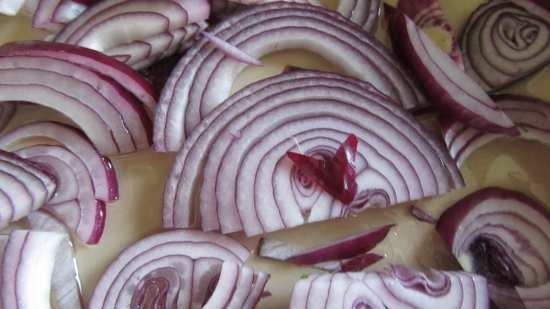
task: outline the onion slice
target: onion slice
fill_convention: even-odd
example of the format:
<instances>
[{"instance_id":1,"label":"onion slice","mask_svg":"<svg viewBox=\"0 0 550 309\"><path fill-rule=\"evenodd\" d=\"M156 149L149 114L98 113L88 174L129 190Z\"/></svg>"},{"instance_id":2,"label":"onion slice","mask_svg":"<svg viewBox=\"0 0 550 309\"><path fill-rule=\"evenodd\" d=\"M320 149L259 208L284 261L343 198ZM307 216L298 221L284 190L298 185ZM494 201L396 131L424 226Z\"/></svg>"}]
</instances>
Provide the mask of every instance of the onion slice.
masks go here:
<instances>
[{"instance_id":1,"label":"onion slice","mask_svg":"<svg viewBox=\"0 0 550 309\"><path fill-rule=\"evenodd\" d=\"M544 1L518 0L505 0L503 1L490 1L481 5L470 17L462 33L461 47L465 54L465 63L467 72L487 91L494 91L507 86L538 71L550 62L550 11L543 7L549 5Z\"/></svg>"},{"instance_id":2,"label":"onion slice","mask_svg":"<svg viewBox=\"0 0 550 309\"><path fill-rule=\"evenodd\" d=\"M23 159L16 155L2 151L0 151L0 198L2 201L0 204L0 228L4 228L10 223L18 220L26 216L31 212L40 208L52 197L56 188L56 184L52 178L44 169L32 162Z\"/></svg>"},{"instance_id":3,"label":"onion slice","mask_svg":"<svg viewBox=\"0 0 550 309\"><path fill-rule=\"evenodd\" d=\"M489 304L486 280L483 277L462 272L440 271L433 270L429 276L403 266L393 266L384 271L374 272L323 274L325 275L314 274L298 281L294 287L289 309L305 308L310 309L368 308L377 309L428 308L489 309Z\"/></svg>"},{"instance_id":4,"label":"onion slice","mask_svg":"<svg viewBox=\"0 0 550 309\"><path fill-rule=\"evenodd\" d=\"M490 187L473 193L459 201L445 212L438 221L437 230L462 266L467 271L479 273L487 278L492 301L501 309L524 308L546 308L550 303L550 236L550 211L542 204L518 192L500 188Z\"/></svg>"},{"instance_id":5,"label":"onion slice","mask_svg":"<svg viewBox=\"0 0 550 309\"><path fill-rule=\"evenodd\" d=\"M18 150L16 154L24 158L40 164L49 170L56 180L57 184L57 192L47 204L45 208L52 213L69 227L79 238L83 243L90 244L97 244L101 238L105 226L106 214L105 203L95 200L91 177L82 161L76 156L68 150L60 146L46 145L35 145Z\"/></svg>"},{"instance_id":6,"label":"onion slice","mask_svg":"<svg viewBox=\"0 0 550 309\"><path fill-rule=\"evenodd\" d=\"M117 200L119 196L118 183L115 170L111 162L108 158L101 155L84 135L76 129L64 124L53 122L46 121L30 123L20 126L0 137L0 149L16 150L22 147L16 144L30 138L46 138L52 140L61 145L78 157L85 166L91 178L94 189L94 196L101 201L108 202Z\"/></svg>"},{"instance_id":7,"label":"onion slice","mask_svg":"<svg viewBox=\"0 0 550 309\"><path fill-rule=\"evenodd\" d=\"M275 51L295 48L304 49L317 53L341 67L349 75L369 81L382 92L398 100L400 104L409 109L414 109L426 104L412 79L391 53L377 40L337 13L315 6L291 3L278 2L253 6L234 15L208 32L256 59ZM247 65L239 61L235 60L216 48L208 39L203 38L189 50L174 69L162 93L155 119L154 142L157 151L177 151L191 132L204 118L229 97L233 81Z\"/></svg>"},{"instance_id":8,"label":"onion slice","mask_svg":"<svg viewBox=\"0 0 550 309\"><path fill-rule=\"evenodd\" d=\"M337 8L337 12L348 18L355 23L361 26L365 31L373 33L376 29L379 17L381 14L381 9L382 0L340 0Z\"/></svg>"},{"instance_id":9,"label":"onion slice","mask_svg":"<svg viewBox=\"0 0 550 309\"><path fill-rule=\"evenodd\" d=\"M60 43L56 43L37 41L28 41L24 42L12 43L4 45L0 49L0 56L20 56L43 57L51 58L66 61L85 68L113 80L141 101L150 114L154 112L158 98L150 83L138 73L128 66L113 59L99 52L86 48Z\"/></svg>"},{"instance_id":10,"label":"onion slice","mask_svg":"<svg viewBox=\"0 0 550 309\"><path fill-rule=\"evenodd\" d=\"M164 202L164 227L187 227L195 223L194 207L200 207L201 227L205 230L218 230L228 233L244 230L249 236L291 227L310 222L351 215L370 207L386 207L397 203L445 193L462 185L461 177L445 149L404 110L389 98L382 95L370 85L357 80L328 73L295 71L257 82L236 93L205 119L184 145L178 155L165 189ZM333 155L340 144L351 133L357 136L358 142L356 162L358 193L352 205L344 205L312 184L311 180L297 172L286 155L290 151L313 155Z\"/></svg>"},{"instance_id":11,"label":"onion slice","mask_svg":"<svg viewBox=\"0 0 550 309\"><path fill-rule=\"evenodd\" d=\"M390 30L394 46L416 73L432 102L438 106L441 113L463 123L487 132L500 133L515 135L519 134L512 121L501 111L481 87L461 70L448 55L442 52L428 36L415 25L413 21L399 10L388 7L387 11L390 11Z\"/></svg>"},{"instance_id":12,"label":"onion slice","mask_svg":"<svg viewBox=\"0 0 550 309\"><path fill-rule=\"evenodd\" d=\"M313 265L325 269L329 266L331 271L335 262L342 268L351 268L351 265L360 264L359 262L366 257L371 258L375 256L364 255L383 241L389 232L393 225L388 225L376 228L369 229L357 235L353 235L341 240L328 244L305 250L291 244L268 238L263 238L260 243L258 251L258 256L285 261L301 265Z\"/></svg>"},{"instance_id":13,"label":"onion slice","mask_svg":"<svg viewBox=\"0 0 550 309\"><path fill-rule=\"evenodd\" d=\"M228 267L238 272L245 271L252 280L254 273L240 267L250 254L249 250L233 239L220 235L191 230L172 230L144 238L123 251L119 256L108 268L95 288L88 308L92 309L105 308L139 308L147 300L152 297L150 301L163 302L168 309L173 307L182 308L194 308L201 307L208 299L208 287L216 284L216 280L221 270ZM220 276L219 284L235 286L235 281L227 282L227 279ZM226 289L222 295L230 295L233 289ZM258 275L256 284L261 285L259 279L265 275ZM223 262L228 262L235 266L222 266ZM247 282L250 286L252 281Z\"/></svg>"},{"instance_id":14,"label":"onion slice","mask_svg":"<svg viewBox=\"0 0 550 309\"><path fill-rule=\"evenodd\" d=\"M47 57L21 56L0 57L0 101L26 101L52 108L62 113L79 125L94 144L104 154L113 154L133 152L140 149L145 149L149 147L149 137L150 121L138 101L117 83L95 72L66 61Z\"/></svg>"},{"instance_id":15,"label":"onion slice","mask_svg":"<svg viewBox=\"0 0 550 309\"><path fill-rule=\"evenodd\" d=\"M448 45L448 53L452 60L462 69L464 69L463 57L453 29L444 14L440 4L439 0L402 0L398 2L398 9L411 18L419 28L427 32L434 32L439 35L444 34L447 39L446 48Z\"/></svg>"},{"instance_id":16,"label":"onion slice","mask_svg":"<svg viewBox=\"0 0 550 309\"><path fill-rule=\"evenodd\" d=\"M263 64L257 59L252 57L244 52L221 39L210 33L203 31L201 34L211 42L215 46L224 52L228 56L234 59L242 62L246 64L260 66Z\"/></svg>"},{"instance_id":17,"label":"onion slice","mask_svg":"<svg viewBox=\"0 0 550 309\"><path fill-rule=\"evenodd\" d=\"M43 210L39 210L28 215L27 219L32 230L52 232L59 233L65 235L67 240L61 243L57 253L54 269L54 275L51 281L53 301L57 306L57 308L72 308L77 309L84 308L81 292L80 280L74 252L74 247L68 236L69 235L65 225L53 216Z\"/></svg>"},{"instance_id":18,"label":"onion slice","mask_svg":"<svg viewBox=\"0 0 550 309\"><path fill-rule=\"evenodd\" d=\"M10 234L4 249L1 268L2 285L0 287L0 295L1 303L3 308L25 309L47 309L51 308L50 299L51 283L58 274L55 270L59 250L65 249L62 244L67 241L66 236L58 233L39 231L13 230ZM72 264L65 264L65 267L72 267Z\"/></svg>"},{"instance_id":19,"label":"onion slice","mask_svg":"<svg viewBox=\"0 0 550 309\"><path fill-rule=\"evenodd\" d=\"M516 95L497 95L492 97L500 109L507 114L519 129L521 133L519 137L523 139L537 141L544 144L550 145L550 108L549 103L536 98ZM483 146L497 139L506 137L505 136L496 134L485 133L448 119L443 119L442 125L445 141L452 157L456 160L459 167L463 165L470 155Z\"/></svg>"}]
</instances>

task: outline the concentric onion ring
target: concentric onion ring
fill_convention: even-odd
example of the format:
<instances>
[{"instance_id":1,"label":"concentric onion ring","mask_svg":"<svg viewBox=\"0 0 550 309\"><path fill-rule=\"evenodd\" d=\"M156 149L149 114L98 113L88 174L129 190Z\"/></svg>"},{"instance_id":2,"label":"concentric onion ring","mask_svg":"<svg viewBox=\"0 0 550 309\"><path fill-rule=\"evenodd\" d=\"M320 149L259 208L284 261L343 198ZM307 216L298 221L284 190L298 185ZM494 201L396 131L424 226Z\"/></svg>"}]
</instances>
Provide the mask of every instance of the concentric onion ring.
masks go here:
<instances>
[{"instance_id":1,"label":"concentric onion ring","mask_svg":"<svg viewBox=\"0 0 550 309\"><path fill-rule=\"evenodd\" d=\"M206 230L220 230L226 234L244 229L248 236L303 224L307 221L316 221L343 216L374 206L383 207L397 203L444 193L463 184L454 163L443 148L405 111L390 99L382 95L371 86L360 81L327 73L295 71L258 82L233 95L201 123L186 142L179 153L166 186L164 200L164 226L169 227L186 227L194 222L193 208L200 204L201 227ZM359 192L351 207L342 204L317 188L304 196L296 188L300 181L293 176L291 161L286 157L287 151L300 152L310 155L326 152L333 153L350 133L355 134L359 140L356 164Z\"/></svg>"},{"instance_id":2,"label":"concentric onion ring","mask_svg":"<svg viewBox=\"0 0 550 309\"><path fill-rule=\"evenodd\" d=\"M516 125L520 130L520 138L537 141L550 146L550 103L541 100L536 98L516 95L498 95L493 97L498 106ZM501 138L505 138L505 136L496 134L485 133L473 128L468 127L461 123L444 120L442 123L445 141L452 157L456 160L458 165L462 166L469 156L478 149L494 140Z\"/></svg>"},{"instance_id":3,"label":"concentric onion ring","mask_svg":"<svg viewBox=\"0 0 550 309\"><path fill-rule=\"evenodd\" d=\"M497 90L533 73L540 69L550 61L550 12L538 5L536 1L526 0L502 0L498 1L490 1L480 6L471 16L463 31L461 43L462 49L465 54L465 64L467 72L473 77L487 90Z\"/></svg>"},{"instance_id":4,"label":"concentric onion ring","mask_svg":"<svg viewBox=\"0 0 550 309\"><path fill-rule=\"evenodd\" d=\"M486 281L483 277L461 272L433 271L429 276L402 266L393 266L386 271L366 273L341 273L320 275L316 274L310 275L306 279L302 279L295 284L289 309L349 309L365 309L439 308L474 309L489 309L489 304Z\"/></svg>"},{"instance_id":5,"label":"concentric onion ring","mask_svg":"<svg viewBox=\"0 0 550 309\"><path fill-rule=\"evenodd\" d=\"M209 32L256 59L269 53L290 48L306 49L319 54L342 67L348 75L369 81L382 92L396 99L408 109L417 108L425 103L413 81L388 50L374 38L340 15L320 7L291 3L278 2L269 4L253 6L229 18ZM163 91L155 119L154 144L158 151L177 151L194 128L211 112L229 96L233 80L246 65L227 56L207 40L203 39L187 52L172 73Z\"/></svg>"},{"instance_id":6,"label":"concentric onion ring","mask_svg":"<svg viewBox=\"0 0 550 309\"><path fill-rule=\"evenodd\" d=\"M497 188L485 188L466 197L447 210L438 221L436 228L465 270L478 273L485 276L488 280L491 297L500 309L512 309L522 308L537 309L548 308L550 301L550 211L538 202L518 192Z\"/></svg>"},{"instance_id":7,"label":"concentric onion ring","mask_svg":"<svg viewBox=\"0 0 550 309\"><path fill-rule=\"evenodd\" d=\"M249 257L249 250L236 241L222 235L190 230L173 230L151 236L139 241L125 250L121 254L108 268L95 288L89 305L89 309L108 308L138 308L148 301L155 303L164 303L167 308L200 308L209 300L211 308L226 308L213 305L226 295L231 299L240 297L231 294L237 281L243 284L237 288L245 290L247 285L250 287L245 295L257 295L249 300L255 303L262 294L257 289L263 290L268 277L264 274L255 274L249 269L240 266ZM207 290L215 284L216 288L210 296ZM233 299L238 303L244 299Z\"/></svg>"},{"instance_id":8,"label":"concentric onion ring","mask_svg":"<svg viewBox=\"0 0 550 309\"><path fill-rule=\"evenodd\" d=\"M2 151L0 153L0 228L4 228L10 223L20 219L43 206L53 195L56 188L56 184L50 175L43 169L33 162L23 159L16 155Z\"/></svg>"}]
</instances>

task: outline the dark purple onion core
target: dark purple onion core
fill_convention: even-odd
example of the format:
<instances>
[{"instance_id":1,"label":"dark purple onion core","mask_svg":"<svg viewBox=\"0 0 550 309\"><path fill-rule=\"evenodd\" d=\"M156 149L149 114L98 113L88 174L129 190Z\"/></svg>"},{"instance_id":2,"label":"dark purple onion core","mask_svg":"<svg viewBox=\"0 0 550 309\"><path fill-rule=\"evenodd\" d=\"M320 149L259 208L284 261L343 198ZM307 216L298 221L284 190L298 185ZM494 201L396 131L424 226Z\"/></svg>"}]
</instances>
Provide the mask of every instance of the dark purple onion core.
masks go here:
<instances>
[{"instance_id":1,"label":"dark purple onion core","mask_svg":"<svg viewBox=\"0 0 550 309\"><path fill-rule=\"evenodd\" d=\"M522 285L521 274L514 263L502 247L495 241L484 237L480 237L471 244L470 248L474 261L474 272L481 274L487 278L491 282L506 287L512 287Z\"/></svg>"}]
</instances>

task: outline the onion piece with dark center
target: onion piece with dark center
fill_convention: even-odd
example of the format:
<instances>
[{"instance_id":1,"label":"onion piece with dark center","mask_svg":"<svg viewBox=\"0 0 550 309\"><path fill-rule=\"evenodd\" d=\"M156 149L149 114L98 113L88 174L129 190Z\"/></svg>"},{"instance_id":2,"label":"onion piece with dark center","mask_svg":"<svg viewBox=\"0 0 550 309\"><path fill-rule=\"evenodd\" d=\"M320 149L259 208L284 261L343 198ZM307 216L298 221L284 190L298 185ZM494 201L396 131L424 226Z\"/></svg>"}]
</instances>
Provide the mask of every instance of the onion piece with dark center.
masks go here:
<instances>
[{"instance_id":1,"label":"onion piece with dark center","mask_svg":"<svg viewBox=\"0 0 550 309\"><path fill-rule=\"evenodd\" d=\"M370 229L357 235L353 235L344 239L328 244L305 250L295 245L269 238L263 238L260 243L258 251L258 256L285 261L301 265L310 265L329 270L335 270L335 268L344 268L358 267L366 268L371 260L378 261L378 259L365 254L384 240L393 225L387 225L378 228ZM358 271L362 269L355 269Z\"/></svg>"},{"instance_id":2,"label":"onion piece with dark center","mask_svg":"<svg viewBox=\"0 0 550 309\"><path fill-rule=\"evenodd\" d=\"M253 308L261 296L268 277L265 273L255 273L251 269L241 266L250 254L249 250L236 241L226 236L191 230L172 230L144 238L123 251L115 261L110 265L97 284L90 301L89 309L108 308L140 308L149 303L168 308L201 308L205 303L208 308L227 308L222 305L231 303L231 308ZM223 300L221 306L215 305Z\"/></svg>"},{"instance_id":3,"label":"onion piece with dark center","mask_svg":"<svg viewBox=\"0 0 550 309\"><path fill-rule=\"evenodd\" d=\"M550 11L544 8L545 1L517 0L502 0L500 1L490 1L481 5L470 17L462 32L461 46L465 56L466 71L487 91L498 90L534 73L550 62Z\"/></svg>"},{"instance_id":4,"label":"onion piece with dark center","mask_svg":"<svg viewBox=\"0 0 550 309\"><path fill-rule=\"evenodd\" d=\"M489 303L486 280L480 276L462 272L440 271L433 270L429 276L403 266L393 266L386 270L378 272L342 273L320 275L314 274L298 281L294 287L289 309L340 309L391 309L414 308L445 308L468 309L489 309Z\"/></svg>"},{"instance_id":5,"label":"onion piece with dark center","mask_svg":"<svg viewBox=\"0 0 550 309\"><path fill-rule=\"evenodd\" d=\"M444 14L440 4L439 0L400 0L398 3L398 9L411 18L419 28L429 33L431 32L441 37L442 33L445 40L440 40L440 42L444 47L448 48L448 53L451 58L461 69L464 69L463 59L461 51L453 29Z\"/></svg>"},{"instance_id":6,"label":"onion piece with dark center","mask_svg":"<svg viewBox=\"0 0 550 309\"><path fill-rule=\"evenodd\" d=\"M520 131L519 138L536 141L550 146L550 103L531 97L515 95L498 95L492 97L500 109L507 114L509 118L513 121ZM487 144L497 139L507 137L502 135L485 133L457 122L445 118L442 122L442 127L445 141L452 157L456 160L459 167L462 166L469 156L478 149Z\"/></svg>"},{"instance_id":7,"label":"onion piece with dark center","mask_svg":"<svg viewBox=\"0 0 550 309\"><path fill-rule=\"evenodd\" d=\"M337 13L316 6L279 2L253 6L229 18L210 30L209 32L254 58L258 59L267 54L281 50L296 48L309 50L322 56L343 68L346 74L369 81L382 92L398 100L400 104L409 109L414 109L426 104L411 77L399 64L391 52L373 37ZM160 151L177 151L191 132L200 122L229 96L233 81L246 65L227 56L216 48L208 39L204 38L188 51L173 71L162 93L156 115L154 137L155 148Z\"/></svg>"},{"instance_id":8,"label":"onion piece with dark center","mask_svg":"<svg viewBox=\"0 0 550 309\"><path fill-rule=\"evenodd\" d=\"M11 43L4 45L0 49L0 56L4 57L9 56L23 56L52 58L69 62L85 68L113 80L141 101L151 116L155 109L158 98L150 83L130 67L94 50L68 44L37 41L27 41L25 42Z\"/></svg>"},{"instance_id":9,"label":"onion piece with dark center","mask_svg":"<svg viewBox=\"0 0 550 309\"><path fill-rule=\"evenodd\" d=\"M38 122L22 125L0 137L0 149L9 150L15 150L22 147L17 145L18 142L22 142L27 139L36 138L46 138L52 140L61 145L78 157L85 166L92 181L95 197L100 200L106 202L117 200L119 196L116 172L112 164L108 158L101 155L84 135L76 129L64 124L45 121L47 122Z\"/></svg>"},{"instance_id":10,"label":"onion piece with dark center","mask_svg":"<svg viewBox=\"0 0 550 309\"><path fill-rule=\"evenodd\" d=\"M166 186L164 198L164 227L188 227L196 222L194 207L200 208L201 227L205 230L220 230L226 234L244 229L247 235L254 235L336 217L347 216L371 207L386 207L397 203L445 193L462 185L461 177L446 150L403 109L388 97L382 95L370 85L357 80L328 73L296 71L260 81L236 93L205 119L186 142L179 153ZM344 205L316 186L313 181L295 169L286 155L289 151L303 153L309 156L332 156L351 132L358 138L356 162L358 193L352 205Z\"/></svg>"},{"instance_id":11,"label":"onion piece with dark center","mask_svg":"<svg viewBox=\"0 0 550 309\"><path fill-rule=\"evenodd\" d=\"M95 72L66 61L47 57L21 56L0 57L0 101L22 101L35 103L49 107L67 116L75 123L79 125L94 144L104 154L113 154L133 152L140 149L145 149L149 147L149 138L150 120L137 100L117 83Z\"/></svg>"},{"instance_id":12,"label":"onion piece with dark center","mask_svg":"<svg viewBox=\"0 0 550 309\"><path fill-rule=\"evenodd\" d=\"M437 230L462 266L467 271L479 273L487 278L492 301L501 309L515 309L520 308L537 309L548 308L550 301L550 211L542 204L518 192L500 188L485 188L466 197L444 212L437 223Z\"/></svg>"},{"instance_id":13,"label":"onion piece with dark center","mask_svg":"<svg viewBox=\"0 0 550 309\"><path fill-rule=\"evenodd\" d=\"M52 289L53 303L59 308L72 308L77 309L84 308L82 299L80 281L76 260L74 256L74 248L68 236L68 231L65 225L60 221L42 209L34 212L28 215L27 219L32 230L52 232L59 233L67 236L65 241L61 243L58 249L54 269L54 275L51 283Z\"/></svg>"},{"instance_id":14,"label":"onion piece with dark center","mask_svg":"<svg viewBox=\"0 0 550 309\"><path fill-rule=\"evenodd\" d=\"M388 5L387 10L390 14L390 31L394 47L417 74L428 96L439 109L441 113L455 120L484 131L514 135L519 134L512 121L501 111L483 89L457 66L451 58L440 50L426 34L415 25L413 21L398 9L391 9Z\"/></svg>"},{"instance_id":15,"label":"onion piece with dark center","mask_svg":"<svg viewBox=\"0 0 550 309\"><path fill-rule=\"evenodd\" d=\"M95 199L91 177L82 161L78 157L68 150L60 146L46 145L35 145L17 150L16 153L23 158L40 164L49 170L57 182L57 189L56 193L44 207L68 226L71 231L75 233L82 242L88 244L97 244L101 238L105 226L106 214L105 203Z\"/></svg>"},{"instance_id":16,"label":"onion piece with dark center","mask_svg":"<svg viewBox=\"0 0 550 309\"><path fill-rule=\"evenodd\" d=\"M30 161L23 159L16 155L2 151L0 151L0 228L4 228L10 223L20 219L43 206L54 194L56 187L54 180L45 170L38 165Z\"/></svg>"},{"instance_id":17,"label":"onion piece with dark center","mask_svg":"<svg viewBox=\"0 0 550 309\"><path fill-rule=\"evenodd\" d=\"M0 297L2 308L25 309L48 309L52 307L50 299L52 280L56 281L60 271L55 266L72 268L74 264L58 264L58 256L71 253L59 252L68 248L62 244L68 241L66 236L59 233L39 231L15 230L10 233L4 248L1 267L1 276Z\"/></svg>"}]
</instances>

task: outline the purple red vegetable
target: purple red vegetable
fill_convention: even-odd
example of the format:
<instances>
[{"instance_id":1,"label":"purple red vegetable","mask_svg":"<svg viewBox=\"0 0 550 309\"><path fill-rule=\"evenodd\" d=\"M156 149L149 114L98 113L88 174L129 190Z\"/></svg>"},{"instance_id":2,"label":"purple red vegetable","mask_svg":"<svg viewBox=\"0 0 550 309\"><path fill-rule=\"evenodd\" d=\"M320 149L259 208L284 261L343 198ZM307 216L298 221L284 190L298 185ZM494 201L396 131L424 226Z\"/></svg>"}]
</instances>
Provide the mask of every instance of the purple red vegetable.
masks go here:
<instances>
[{"instance_id":1,"label":"purple red vegetable","mask_svg":"<svg viewBox=\"0 0 550 309\"><path fill-rule=\"evenodd\" d=\"M550 212L545 205L518 192L500 188L489 187L470 194L448 209L440 218L437 225L437 230L462 266L467 271L478 273L487 278L492 301L501 309L514 309L518 308L539 309L547 308L550 304L550 237Z\"/></svg>"},{"instance_id":2,"label":"purple red vegetable","mask_svg":"<svg viewBox=\"0 0 550 309\"><path fill-rule=\"evenodd\" d=\"M480 276L462 272L440 271L433 270L429 275L404 267L395 265L384 271L374 272L344 273L326 274L322 275L314 274L298 281L294 287L289 309L345 309L349 308L360 309L442 308L471 309L489 309L489 304L486 280Z\"/></svg>"},{"instance_id":3,"label":"purple red vegetable","mask_svg":"<svg viewBox=\"0 0 550 309\"><path fill-rule=\"evenodd\" d=\"M465 56L466 71L487 91L498 90L534 73L545 67L550 61L550 12L547 1L519 0L502 0L483 3L470 17L462 32L461 46Z\"/></svg>"},{"instance_id":4,"label":"purple red vegetable","mask_svg":"<svg viewBox=\"0 0 550 309\"><path fill-rule=\"evenodd\" d=\"M463 184L454 164L440 144L415 121L408 113L389 98L382 95L371 86L360 81L328 73L296 71L257 82L236 93L204 120L182 147L166 185L164 200L164 227L186 227L194 224L194 207L200 207L200 225L205 230L220 230L226 234L244 229L248 235L254 235L326 219L351 215L370 207L385 207L401 202L444 193ZM358 139L356 166L358 193L352 205L345 205L324 192L314 182L296 169L286 155L289 151L312 155L332 156L352 131Z\"/></svg>"}]
</instances>

